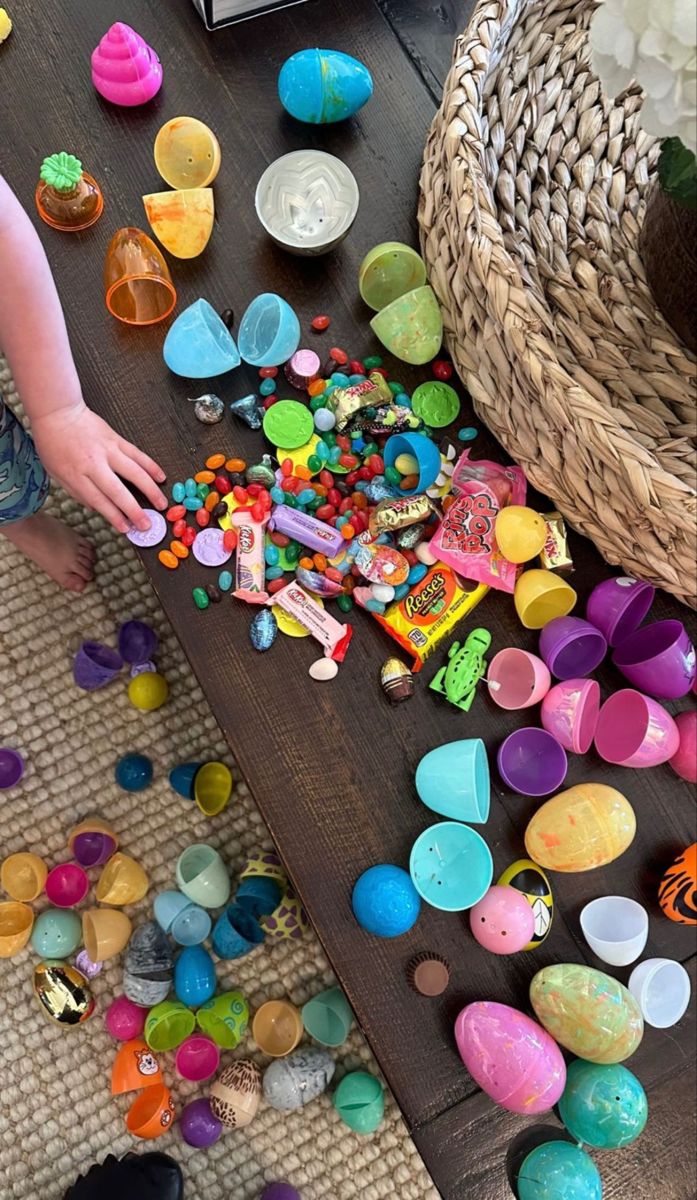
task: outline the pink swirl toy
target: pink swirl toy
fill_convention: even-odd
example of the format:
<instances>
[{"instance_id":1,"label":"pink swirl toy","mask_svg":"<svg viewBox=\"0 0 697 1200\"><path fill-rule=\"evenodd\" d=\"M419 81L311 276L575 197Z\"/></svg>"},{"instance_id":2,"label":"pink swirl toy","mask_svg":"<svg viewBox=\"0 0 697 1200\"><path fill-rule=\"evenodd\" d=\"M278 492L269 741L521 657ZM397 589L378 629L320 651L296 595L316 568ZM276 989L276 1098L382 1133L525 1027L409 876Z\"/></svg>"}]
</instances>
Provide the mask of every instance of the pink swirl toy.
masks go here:
<instances>
[{"instance_id":1,"label":"pink swirl toy","mask_svg":"<svg viewBox=\"0 0 697 1200\"><path fill-rule=\"evenodd\" d=\"M507 1110L522 1114L544 1113L554 1106L564 1090L566 1079L566 1067L561 1051L554 1040L539 1024L518 1010L500 1003L483 1001L470 1004L461 1011L455 1022L455 1037L462 1061L475 1081L490 1098Z\"/></svg>"},{"instance_id":2,"label":"pink swirl toy","mask_svg":"<svg viewBox=\"0 0 697 1200\"><path fill-rule=\"evenodd\" d=\"M108 101L123 106L136 106L147 102L155 96L162 84L163 70L157 54L134 29L122 22L115 22L100 41L91 56L92 79L95 89Z\"/></svg>"}]
</instances>

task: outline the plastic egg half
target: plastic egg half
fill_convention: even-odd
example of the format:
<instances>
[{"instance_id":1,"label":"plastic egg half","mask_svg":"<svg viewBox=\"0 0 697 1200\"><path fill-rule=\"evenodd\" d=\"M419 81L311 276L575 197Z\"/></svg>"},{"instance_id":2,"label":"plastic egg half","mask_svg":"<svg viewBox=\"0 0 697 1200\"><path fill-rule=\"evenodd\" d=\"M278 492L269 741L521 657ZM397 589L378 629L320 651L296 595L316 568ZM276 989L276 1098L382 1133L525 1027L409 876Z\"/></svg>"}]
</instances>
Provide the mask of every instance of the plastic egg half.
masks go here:
<instances>
[{"instance_id":1,"label":"plastic egg half","mask_svg":"<svg viewBox=\"0 0 697 1200\"><path fill-rule=\"evenodd\" d=\"M504 870L497 884L511 886L522 893L532 908L534 923L534 934L523 950L533 950L544 941L550 930L553 918L553 898L550 884L542 869L530 859L519 859Z\"/></svg>"},{"instance_id":2,"label":"plastic egg half","mask_svg":"<svg viewBox=\"0 0 697 1200\"><path fill-rule=\"evenodd\" d=\"M562 1121L576 1140L600 1149L614 1149L630 1144L638 1138L646 1125L648 1110L646 1093L636 1076L621 1064L597 1064L577 1059L567 1068L567 1084L558 1105Z\"/></svg>"},{"instance_id":3,"label":"plastic egg half","mask_svg":"<svg viewBox=\"0 0 697 1200\"><path fill-rule=\"evenodd\" d=\"M551 1109L558 1100L565 1086L566 1070L562 1054L552 1037L532 1019L516 1009L499 1003L483 1001L470 1004L460 1012L455 1024L455 1037L462 1061L476 1082L491 1099L509 1111L524 1114L540 1113Z\"/></svg>"},{"instance_id":4,"label":"plastic egg half","mask_svg":"<svg viewBox=\"0 0 697 1200\"><path fill-rule=\"evenodd\" d=\"M542 1144L534 1149L523 1161L517 1181L518 1200L602 1200L602 1185L600 1175L594 1162L584 1150L566 1141L559 1140Z\"/></svg>"},{"instance_id":5,"label":"plastic egg half","mask_svg":"<svg viewBox=\"0 0 697 1200\"><path fill-rule=\"evenodd\" d=\"M306 49L292 55L284 64L279 75L278 84L279 97L283 106L290 115L301 121L314 124L331 123L345 119L356 113L372 95L373 83L370 72L360 61L342 52L332 50Z\"/></svg>"},{"instance_id":6,"label":"plastic egg half","mask_svg":"<svg viewBox=\"0 0 697 1200\"><path fill-rule=\"evenodd\" d=\"M583 783L570 788L551 798L537 810L528 824L525 835L525 844L529 857L544 868L564 872L583 871L606 865L621 855L632 842L636 829L636 820L632 807L622 794L611 787L596 783Z\"/></svg>"},{"instance_id":7,"label":"plastic egg half","mask_svg":"<svg viewBox=\"0 0 697 1200\"><path fill-rule=\"evenodd\" d=\"M470 925L473 936L483 948L495 954L502 955L512 954L524 949L534 934L535 923L532 909L525 896L515 889L506 885L493 885L470 911Z\"/></svg>"},{"instance_id":8,"label":"plastic egg half","mask_svg":"<svg viewBox=\"0 0 697 1200\"><path fill-rule=\"evenodd\" d=\"M225 1069L211 1087L210 1092L211 1109L215 1117L229 1128L241 1128L250 1124L257 1112L262 1090L262 1080L260 1068L252 1060L240 1059Z\"/></svg>"},{"instance_id":9,"label":"plastic egg half","mask_svg":"<svg viewBox=\"0 0 697 1200\"><path fill-rule=\"evenodd\" d=\"M581 1058L598 1063L618 1063L629 1057L638 1048L643 1036L644 1023L638 1003L629 991L616 979L600 971L576 963L562 964L545 967L533 977L530 987L530 1000L538 1020L557 1042Z\"/></svg>"}]
</instances>

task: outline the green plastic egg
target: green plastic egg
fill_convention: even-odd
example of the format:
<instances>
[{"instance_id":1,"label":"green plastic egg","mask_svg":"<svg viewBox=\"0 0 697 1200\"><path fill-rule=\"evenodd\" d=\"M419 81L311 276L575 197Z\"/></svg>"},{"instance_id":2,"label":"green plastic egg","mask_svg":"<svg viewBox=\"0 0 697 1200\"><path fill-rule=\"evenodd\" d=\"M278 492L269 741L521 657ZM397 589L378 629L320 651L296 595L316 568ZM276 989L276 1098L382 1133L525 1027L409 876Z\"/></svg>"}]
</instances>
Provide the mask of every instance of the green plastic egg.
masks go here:
<instances>
[{"instance_id":1,"label":"green plastic egg","mask_svg":"<svg viewBox=\"0 0 697 1200\"><path fill-rule=\"evenodd\" d=\"M564 1141L553 1141L537 1146L523 1161L517 1182L519 1200L602 1200L602 1184L599 1172L590 1156L579 1147Z\"/></svg>"},{"instance_id":2,"label":"green plastic egg","mask_svg":"<svg viewBox=\"0 0 697 1200\"><path fill-rule=\"evenodd\" d=\"M365 1135L375 1132L382 1122L384 1114L384 1094L382 1084L375 1076L363 1071L356 1071L345 1076L337 1087L333 1097L334 1106L345 1124L355 1132Z\"/></svg>"},{"instance_id":3,"label":"green plastic egg","mask_svg":"<svg viewBox=\"0 0 697 1200\"><path fill-rule=\"evenodd\" d=\"M576 963L562 963L543 968L533 978L530 985L530 1000L538 1020L557 1042L581 1058L597 1063L617 1063L623 1061L636 1051L643 1037L643 1019L637 1002L632 994L615 978L595 969Z\"/></svg>"},{"instance_id":4,"label":"green plastic egg","mask_svg":"<svg viewBox=\"0 0 697 1200\"><path fill-rule=\"evenodd\" d=\"M597 1064L577 1059L568 1068L565 1089L559 1101L559 1110L562 1120L571 1134L580 1141L599 1149L614 1149L630 1144L640 1136L646 1124L648 1113L647 1097L641 1084L634 1074L621 1064Z\"/></svg>"}]
</instances>

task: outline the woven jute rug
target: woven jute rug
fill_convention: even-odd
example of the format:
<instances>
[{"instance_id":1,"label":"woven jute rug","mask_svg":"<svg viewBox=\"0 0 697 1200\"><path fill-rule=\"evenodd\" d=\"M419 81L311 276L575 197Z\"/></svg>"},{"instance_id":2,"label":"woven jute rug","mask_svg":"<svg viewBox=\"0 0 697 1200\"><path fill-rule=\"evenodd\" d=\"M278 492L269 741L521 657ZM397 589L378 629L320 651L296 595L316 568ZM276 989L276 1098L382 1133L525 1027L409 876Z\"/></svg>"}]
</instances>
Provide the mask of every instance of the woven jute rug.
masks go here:
<instances>
[{"instance_id":1,"label":"woven jute rug","mask_svg":"<svg viewBox=\"0 0 697 1200\"><path fill-rule=\"evenodd\" d=\"M87 514L62 493L53 494L48 509L90 536L98 551L96 583L81 597L61 591L0 538L0 744L18 747L29 763L22 786L4 795L0 809L0 856L27 848L53 862L67 858L66 835L81 816L96 811L113 821L123 849L142 863L151 877L150 895L174 885L174 863L190 842L207 841L220 850L234 877L251 849L272 843L243 781L225 815L212 822L170 789L167 776L173 764L190 760L223 759L235 769L220 731L133 550L96 516ZM124 1114L133 1097L111 1097L110 1072L116 1045L104 1028L102 1013L121 986L121 961L108 965L92 984L99 1010L85 1026L65 1032L44 1018L32 993L32 973L37 959L30 947L0 965L0 1044L2 1048L2 1083L0 1087L0 1192L4 1200L58 1200L77 1174L105 1154L147 1149L125 1130ZM256 1200L265 1182L284 1178L298 1188L304 1200L438 1200L392 1098L387 1094L385 1122L376 1135L362 1139L343 1126L327 1094L296 1114L281 1114L263 1104L251 1127L226 1134L209 1151L193 1151L175 1129L155 1144L179 1160L186 1175L186 1200ZM131 616L152 622L161 640L157 663L170 684L170 701L159 711L143 715L128 703L124 679L93 695L80 692L72 682L70 647L87 636L113 644L118 624ZM316 936L309 932L303 940L264 945L239 962L217 964L220 987L241 987L253 1009L266 999L286 997L298 1005L335 981ZM145 752L154 761L155 779L150 789L136 795L120 790L114 780L114 761L124 752ZM346 1046L336 1053L337 1075L361 1067L378 1072L362 1035L355 1028ZM165 1073L179 1107L206 1088L178 1080L169 1054ZM0 391L16 410L18 402L6 364L0 358ZM151 898L133 909L134 924L151 917ZM234 1055L256 1057L262 1066L249 1037Z\"/></svg>"}]
</instances>

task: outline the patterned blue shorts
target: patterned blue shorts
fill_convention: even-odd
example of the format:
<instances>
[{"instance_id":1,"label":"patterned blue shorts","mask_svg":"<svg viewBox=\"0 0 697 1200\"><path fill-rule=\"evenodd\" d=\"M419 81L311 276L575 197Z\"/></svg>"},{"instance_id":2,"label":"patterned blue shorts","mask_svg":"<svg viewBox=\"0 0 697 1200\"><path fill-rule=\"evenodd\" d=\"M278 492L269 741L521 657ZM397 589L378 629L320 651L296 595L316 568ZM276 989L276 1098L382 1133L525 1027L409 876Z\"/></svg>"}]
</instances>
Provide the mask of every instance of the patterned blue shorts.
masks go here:
<instances>
[{"instance_id":1,"label":"patterned blue shorts","mask_svg":"<svg viewBox=\"0 0 697 1200\"><path fill-rule=\"evenodd\" d=\"M35 513L43 504L49 488L49 478L37 455L33 441L0 397L0 526L21 520Z\"/></svg>"}]
</instances>

